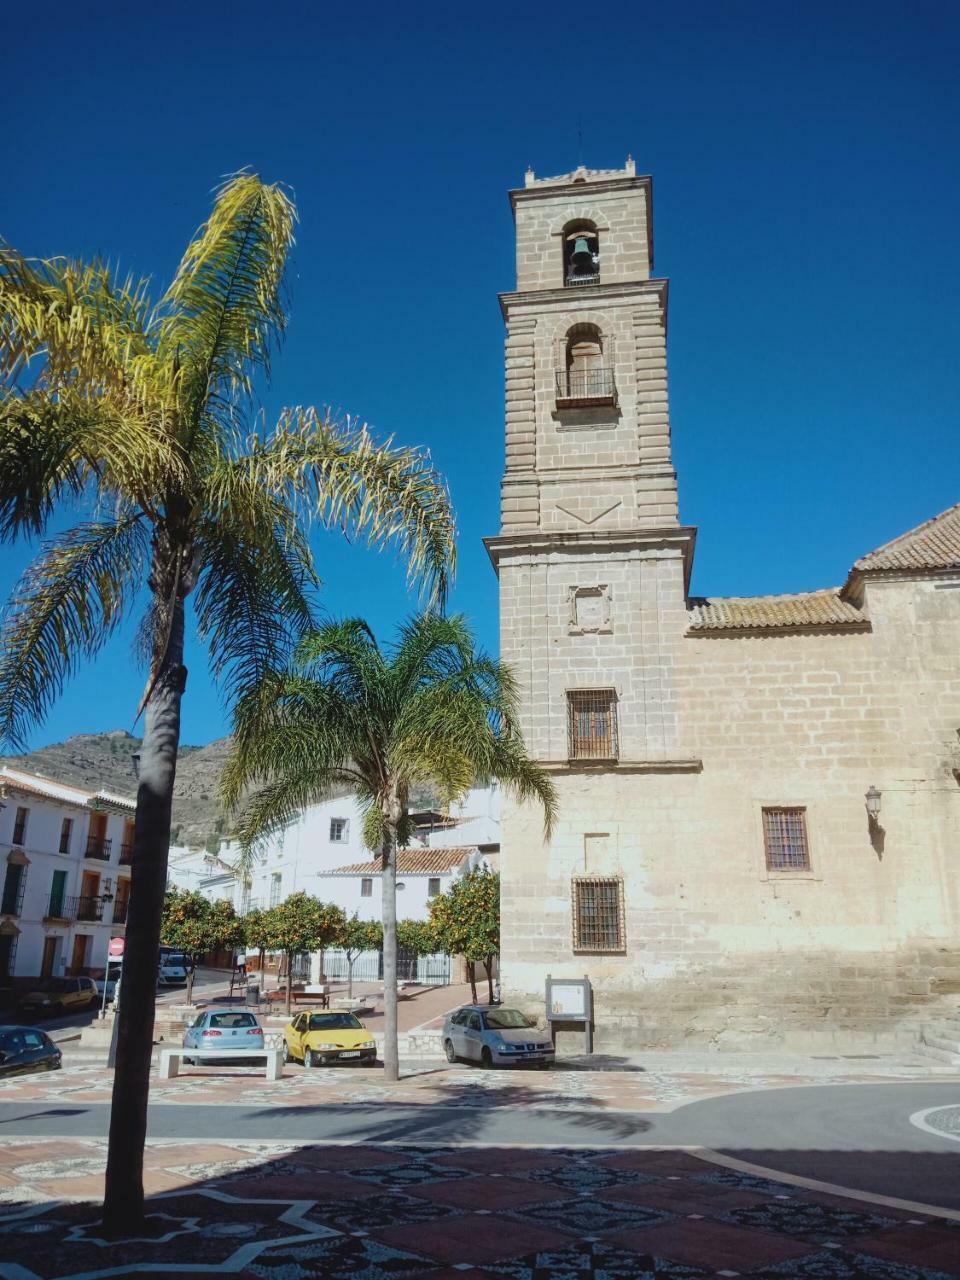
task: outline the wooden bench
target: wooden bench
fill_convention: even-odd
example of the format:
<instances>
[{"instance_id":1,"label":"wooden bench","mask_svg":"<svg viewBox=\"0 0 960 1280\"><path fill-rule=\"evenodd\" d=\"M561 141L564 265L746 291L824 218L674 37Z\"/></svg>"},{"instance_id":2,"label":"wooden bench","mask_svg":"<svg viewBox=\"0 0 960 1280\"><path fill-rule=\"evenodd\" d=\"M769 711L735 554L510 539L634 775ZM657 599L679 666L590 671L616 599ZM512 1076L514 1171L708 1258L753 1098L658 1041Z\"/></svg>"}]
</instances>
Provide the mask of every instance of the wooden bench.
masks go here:
<instances>
[{"instance_id":1,"label":"wooden bench","mask_svg":"<svg viewBox=\"0 0 960 1280\"><path fill-rule=\"evenodd\" d=\"M158 1079L170 1079L179 1076L181 1062L186 1058L197 1061L202 1065L206 1061L238 1059L266 1059L266 1080L276 1080L283 1075L283 1054L282 1047L265 1046L264 1049L226 1049L171 1047L161 1047L159 1053Z\"/></svg>"}]
</instances>

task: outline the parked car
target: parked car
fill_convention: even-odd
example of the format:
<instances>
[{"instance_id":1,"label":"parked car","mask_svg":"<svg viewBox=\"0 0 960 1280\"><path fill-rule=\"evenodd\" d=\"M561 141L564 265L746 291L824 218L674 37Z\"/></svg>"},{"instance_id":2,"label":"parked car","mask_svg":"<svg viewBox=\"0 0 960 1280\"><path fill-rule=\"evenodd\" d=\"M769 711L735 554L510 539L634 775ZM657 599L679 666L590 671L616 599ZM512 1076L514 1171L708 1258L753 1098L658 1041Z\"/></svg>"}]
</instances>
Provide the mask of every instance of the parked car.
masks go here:
<instances>
[{"instance_id":1,"label":"parked car","mask_svg":"<svg viewBox=\"0 0 960 1280\"><path fill-rule=\"evenodd\" d=\"M183 985L187 983L188 967L187 958L181 953L165 953L161 952L159 962L157 983L161 986L170 985Z\"/></svg>"},{"instance_id":2,"label":"parked car","mask_svg":"<svg viewBox=\"0 0 960 1280\"><path fill-rule=\"evenodd\" d=\"M91 978L51 978L40 980L19 999L20 1012L25 1015L47 1017L83 1011L96 1003L98 996L96 984Z\"/></svg>"},{"instance_id":3,"label":"parked car","mask_svg":"<svg viewBox=\"0 0 960 1280\"><path fill-rule=\"evenodd\" d=\"M122 963L111 963L108 968L106 977L95 980L99 1000L103 1000L104 988L106 984L106 1003L111 1003L115 999L117 990L119 986L122 973Z\"/></svg>"},{"instance_id":4,"label":"parked car","mask_svg":"<svg viewBox=\"0 0 960 1280\"><path fill-rule=\"evenodd\" d=\"M363 1064L375 1064L377 1055L376 1043L368 1029L354 1014L347 1012L305 1012L296 1016L284 1030L284 1061L301 1060L307 1068L341 1061Z\"/></svg>"},{"instance_id":5,"label":"parked car","mask_svg":"<svg viewBox=\"0 0 960 1280\"><path fill-rule=\"evenodd\" d=\"M36 1028L24 1026L0 1027L0 1077L60 1069L62 1060L61 1051L45 1032Z\"/></svg>"},{"instance_id":6,"label":"parked car","mask_svg":"<svg viewBox=\"0 0 960 1280\"><path fill-rule=\"evenodd\" d=\"M549 1033L539 1029L527 1016L515 1009L477 1006L465 1006L446 1016L443 1031L443 1046L448 1061L455 1062L461 1059L478 1062L486 1067L532 1063L544 1068L549 1067L555 1059L555 1051Z\"/></svg>"},{"instance_id":7,"label":"parked car","mask_svg":"<svg viewBox=\"0 0 960 1280\"><path fill-rule=\"evenodd\" d=\"M264 1049L265 1043L263 1030L256 1016L247 1009L228 1009L210 1009L202 1011L184 1034L182 1043L184 1048L213 1048L218 1050L237 1049ZM192 1060L185 1057L182 1061L189 1066Z\"/></svg>"},{"instance_id":8,"label":"parked car","mask_svg":"<svg viewBox=\"0 0 960 1280\"><path fill-rule=\"evenodd\" d=\"M159 946L159 953L162 964L167 957L176 957L176 963L183 966L188 973L193 971L194 967L193 957L175 948L164 945Z\"/></svg>"}]
</instances>

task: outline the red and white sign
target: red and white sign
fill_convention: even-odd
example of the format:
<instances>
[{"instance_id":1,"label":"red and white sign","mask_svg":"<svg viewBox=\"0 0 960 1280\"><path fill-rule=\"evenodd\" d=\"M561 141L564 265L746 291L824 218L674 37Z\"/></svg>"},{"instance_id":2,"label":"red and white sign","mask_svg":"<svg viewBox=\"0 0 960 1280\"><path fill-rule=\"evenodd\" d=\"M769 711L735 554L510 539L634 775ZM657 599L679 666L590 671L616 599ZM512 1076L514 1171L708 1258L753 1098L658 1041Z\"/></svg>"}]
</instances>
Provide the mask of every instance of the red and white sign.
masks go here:
<instances>
[{"instance_id":1,"label":"red and white sign","mask_svg":"<svg viewBox=\"0 0 960 1280\"><path fill-rule=\"evenodd\" d=\"M111 938L108 949L108 953L110 957L122 957L124 950L124 938L121 937Z\"/></svg>"}]
</instances>

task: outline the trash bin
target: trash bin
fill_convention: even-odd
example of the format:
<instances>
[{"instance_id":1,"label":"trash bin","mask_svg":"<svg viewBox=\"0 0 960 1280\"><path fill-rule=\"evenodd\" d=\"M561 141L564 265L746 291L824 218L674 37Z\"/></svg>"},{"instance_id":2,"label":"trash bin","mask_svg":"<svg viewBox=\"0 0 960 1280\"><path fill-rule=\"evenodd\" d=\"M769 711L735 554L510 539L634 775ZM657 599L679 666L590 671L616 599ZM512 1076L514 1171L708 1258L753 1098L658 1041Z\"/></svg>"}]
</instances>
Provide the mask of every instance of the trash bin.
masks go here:
<instances>
[{"instance_id":1,"label":"trash bin","mask_svg":"<svg viewBox=\"0 0 960 1280\"><path fill-rule=\"evenodd\" d=\"M245 1006L259 1007L260 1001L260 988L258 982L248 982L246 987L245 1000Z\"/></svg>"}]
</instances>

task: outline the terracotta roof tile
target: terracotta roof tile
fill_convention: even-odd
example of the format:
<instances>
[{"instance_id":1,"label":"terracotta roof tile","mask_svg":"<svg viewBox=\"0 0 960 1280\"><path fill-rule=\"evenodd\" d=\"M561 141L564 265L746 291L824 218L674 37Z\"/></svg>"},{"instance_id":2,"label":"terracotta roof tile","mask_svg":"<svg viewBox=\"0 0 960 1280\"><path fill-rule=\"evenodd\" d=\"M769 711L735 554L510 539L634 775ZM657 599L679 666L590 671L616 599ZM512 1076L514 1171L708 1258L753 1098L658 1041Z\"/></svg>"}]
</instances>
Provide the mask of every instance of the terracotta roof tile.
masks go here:
<instances>
[{"instance_id":1,"label":"terracotta roof tile","mask_svg":"<svg viewBox=\"0 0 960 1280\"><path fill-rule=\"evenodd\" d=\"M868 620L859 608L840 597L838 587L808 593L738 598L705 598L691 602L689 634L705 632L867 626Z\"/></svg>"},{"instance_id":2,"label":"terracotta roof tile","mask_svg":"<svg viewBox=\"0 0 960 1280\"><path fill-rule=\"evenodd\" d=\"M38 796L60 803L84 807L89 807L99 804L118 807L133 812L136 807L136 801L130 798L122 797L103 791L92 793L72 785L2 766L0 770L0 785L8 789Z\"/></svg>"},{"instance_id":3,"label":"terracotta roof tile","mask_svg":"<svg viewBox=\"0 0 960 1280\"><path fill-rule=\"evenodd\" d=\"M473 854L477 853L477 845L466 847L449 847L433 849L414 849L400 850L397 855L397 874L441 874L455 867L459 867ZM368 860L363 862L338 867L325 874L339 875L356 874L379 875L380 871L379 861Z\"/></svg>"},{"instance_id":4,"label":"terracotta roof tile","mask_svg":"<svg viewBox=\"0 0 960 1280\"><path fill-rule=\"evenodd\" d=\"M960 503L862 557L854 565L854 571L897 570L901 571L930 570L960 568Z\"/></svg>"}]
</instances>

